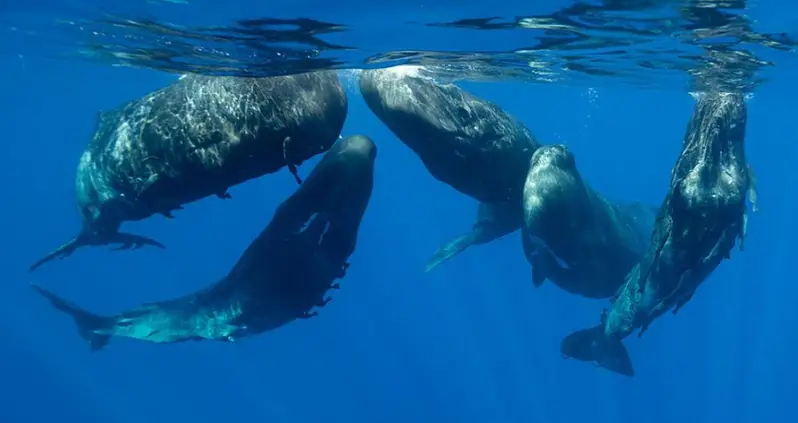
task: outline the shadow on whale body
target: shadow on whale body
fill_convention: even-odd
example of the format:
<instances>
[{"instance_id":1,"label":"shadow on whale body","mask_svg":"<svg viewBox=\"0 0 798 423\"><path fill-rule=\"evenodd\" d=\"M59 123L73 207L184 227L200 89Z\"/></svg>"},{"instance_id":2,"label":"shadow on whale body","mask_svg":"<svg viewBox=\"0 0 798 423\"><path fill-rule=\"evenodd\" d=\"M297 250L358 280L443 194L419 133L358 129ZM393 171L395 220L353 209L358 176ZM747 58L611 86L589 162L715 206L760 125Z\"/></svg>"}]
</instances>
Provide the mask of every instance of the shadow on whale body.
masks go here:
<instances>
[{"instance_id":1,"label":"shadow on whale body","mask_svg":"<svg viewBox=\"0 0 798 423\"><path fill-rule=\"evenodd\" d=\"M691 299L697 289L724 259L728 259L738 238L742 249L747 223L746 192L751 202L755 201L754 175L746 160L744 144L747 118L746 104L741 93L702 93L697 96L697 103L686 133L682 151L673 170L668 192L661 206L647 250L640 262L628 273L624 284L613 299L611 307L603 312L599 326L578 331L566 336L561 343L561 352L564 356L595 364L622 375L631 376L635 374L632 362L622 341L638 328L640 337L652 322L670 309L675 313Z\"/></svg>"},{"instance_id":2,"label":"shadow on whale body","mask_svg":"<svg viewBox=\"0 0 798 423\"><path fill-rule=\"evenodd\" d=\"M348 107L346 94L335 71L319 71L303 74L263 78L252 78L188 75L169 85L111 111L100 112L93 137L80 159L75 182L77 204L82 222L82 229L77 236L33 264L30 271L51 260L68 256L80 247L120 244L117 250L148 246L165 247L154 239L118 231L123 222L143 220L155 214L161 214L168 218L184 205L212 195L229 199L228 188L286 167L301 182L296 167L308 159L329 149L338 137L345 121Z\"/></svg>"},{"instance_id":3,"label":"shadow on whale body","mask_svg":"<svg viewBox=\"0 0 798 423\"><path fill-rule=\"evenodd\" d=\"M393 132L396 137L419 157L427 170L435 179L480 202L477 221L470 232L452 239L434 253L425 267L429 271L473 245L489 243L519 229L522 221L520 205L523 183L531 156L540 144L522 123L493 103L473 95L454 84L440 84L424 74L423 66L397 66L391 68L362 70L359 79L360 92L370 110Z\"/></svg>"},{"instance_id":4,"label":"shadow on whale body","mask_svg":"<svg viewBox=\"0 0 798 423\"><path fill-rule=\"evenodd\" d=\"M329 290L338 288L337 279L343 278L349 265L347 261L355 249L360 224L372 194L376 146L368 137L358 135L339 140L325 155L298 189L278 207L270 223L247 248L230 272L215 284L191 294L171 300L146 304L111 316L102 316L91 313L39 286L32 287L48 299L54 307L70 315L77 325L80 336L88 342L92 350L102 349L112 337L127 337L155 343L172 343L193 340L233 341L277 328L294 320L310 318L317 314L313 307L323 307L330 299L326 295Z\"/></svg>"},{"instance_id":5,"label":"shadow on whale body","mask_svg":"<svg viewBox=\"0 0 798 423\"><path fill-rule=\"evenodd\" d=\"M532 268L532 283L537 288L548 279L567 292L590 298L608 298L615 294L623 283L626 275L641 258L646 249L656 213L655 208L637 201L629 203L613 203L596 191L584 180L578 170L573 153L565 145L544 145L533 154L524 187L522 242L524 253Z\"/></svg>"}]
</instances>

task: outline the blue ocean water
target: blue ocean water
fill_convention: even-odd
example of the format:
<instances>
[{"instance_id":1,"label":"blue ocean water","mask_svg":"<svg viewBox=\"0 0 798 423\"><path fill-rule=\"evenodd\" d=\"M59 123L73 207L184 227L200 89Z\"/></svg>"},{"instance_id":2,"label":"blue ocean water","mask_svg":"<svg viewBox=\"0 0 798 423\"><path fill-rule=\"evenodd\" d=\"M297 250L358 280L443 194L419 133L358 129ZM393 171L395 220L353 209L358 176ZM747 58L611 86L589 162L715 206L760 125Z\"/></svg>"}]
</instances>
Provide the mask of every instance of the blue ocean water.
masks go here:
<instances>
[{"instance_id":1,"label":"blue ocean water","mask_svg":"<svg viewBox=\"0 0 798 423\"><path fill-rule=\"evenodd\" d=\"M125 226L155 236L169 248L116 252L103 248L83 249L66 259L27 274L28 264L74 234L79 224L73 197L76 162L93 132L97 111L112 108L176 80L176 72L68 55L83 39L47 35L47 22L103 9L96 4L34 1L23 5L4 3L7 40L2 42L1 155L0 180L6 181L0 232L6 235L0 262L6 279L0 287L0 422L193 422L242 421L301 422L652 422L794 422L798 416L797 311L792 239L798 235L792 180L798 153L795 142L795 51L771 51L760 45L749 48L776 64L751 76L746 151L759 180L759 212L750 216L746 249L724 262L678 315L665 314L643 337L626 341L638 374L630 379L559 356L559 342L564 335L595 322L606 301L574 297L548 283L535 290L517 232L489 245L475 247L430 273L423 273L424 262L442 243L472 226L477 203L432 178L416 157L366 107L354 83L355 52L339 69L349 93L349 114L342 135L368 134L379 146L375 186L347 276L321 315L231 345L201 341L163 346L116 338L106 350L90 353L69 318L57 312L31 290L28 283L44 285L98 313L111 313L146 302L171 298L208 285L224 275L296 185L287 171L266 176L231 189L232 202L209 198L188 206L171 221L158 216ZM626 73L614 78L596 73L566 84L491 72L462 76L459 85L497 104L524 122L541 142L568 144L585 179L608 197L660 204L694 104L688 85L676 82L625 84ZM500 36L461 31L447 38L419 36L407 21L450 21L466 18L550 13L572 2L533 6L500 2L368 3L336 4L306 1L281 4L141 2L118 7L120 16L156 16L159 22L218 26L243 17L303 17L350 24L361 31L339 43L358 46L362 51L441 50L484 52L500 43L531 43L522 31ZM798 7L787 2L762 0L747 5L756 33L795 35ZM36 27L36 37L18 35ZM300 167L306 174L317 158ZM253 59L249 52L238 63Z\"/></svg>"}]
</instances>

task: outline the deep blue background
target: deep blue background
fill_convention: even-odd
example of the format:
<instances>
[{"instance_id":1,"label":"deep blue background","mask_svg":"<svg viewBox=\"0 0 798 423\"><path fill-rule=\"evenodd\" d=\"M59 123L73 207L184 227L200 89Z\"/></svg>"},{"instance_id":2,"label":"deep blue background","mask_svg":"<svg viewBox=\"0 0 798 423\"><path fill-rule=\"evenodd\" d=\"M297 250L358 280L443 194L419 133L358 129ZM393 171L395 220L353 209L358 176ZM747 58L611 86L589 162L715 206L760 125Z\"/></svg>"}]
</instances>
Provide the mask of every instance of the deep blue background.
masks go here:
<instances>
[{"instance_id":1,"label":"deep blue background","mask_svg":"<svg viewBox=\"0 0 798 423\"><path fill-rule=\"evenodd\" d=\"M232 188L233 201L211 198L189 205L171 221L158 217L124 227L162 240L169 248L116 252L91 247L28 275L27 265L77 232L79 223L72 194L76 161L93 131L97 109L108 109L175 80L175 76L142 70L8 56L1 59L0 178L4 183L0 228L4 240L0 260L5 279L0 286L0 422L231 422L238 421L367 423L376 422L721 422L796 422L798 323L794 237L798 236L793 183L796 166L796 84L775 83L761 87L749 103L747 153L759 179L760 212L751 216L746 251L723 263L678 316L666 315L643 336L626 341L639 375L630 380L559 356L559 341L566 333L595 324L605 303L568 295L550 284L534 290L517 233L488 246L474 248L429 274L421 273L426 259L442 242L470 228L477 204L429 176L418 159L370 114L344 71L350 95L349 117L342 134L362 133L373 137L379 148L375 189L348 275L321 315L233 345L206 342L161 346L115 338L106 350L92 354L78 336L70 319L54 310L28 287L28 282L40 283L95 312L110 313L145 302L167 299L214 282L227 271L296 185L285 171ZM601 88L590 90L552 85L507 83L464 84L469 90L500 105L526 123L542 142L567 142L588 182L612 198L661 202L694 102L686 92ZM316 159L299 170L307 175Z\"/></svg>"}]
</instances>

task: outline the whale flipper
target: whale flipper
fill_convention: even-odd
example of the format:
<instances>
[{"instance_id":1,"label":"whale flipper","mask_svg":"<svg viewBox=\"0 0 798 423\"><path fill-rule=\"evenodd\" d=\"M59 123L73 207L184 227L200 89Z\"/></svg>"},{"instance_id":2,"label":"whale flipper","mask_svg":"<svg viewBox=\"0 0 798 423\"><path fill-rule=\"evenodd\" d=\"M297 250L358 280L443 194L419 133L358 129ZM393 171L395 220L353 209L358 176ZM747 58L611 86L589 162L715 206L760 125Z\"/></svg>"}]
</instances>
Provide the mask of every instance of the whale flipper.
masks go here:
<instances>
[{"instance_id":1,"label":"whale flipper","mask_svg":"<svg viewBox=\"0 0 798 423\"><path fill-rule=\"evenodd\" d=\"M115 250L128 249L137 249L143 246L148 245L163 249L167 248L163 244L151 238L146 237L134 234L120 232L117 232L106 235L104 235L102 244L116 244L114 243L122 244Z\"/></svg>"},{"instance_id":2,"label":"whale flipper","mask_svg":"<svg viewBox=\"0 0 798 423\"><path fill-rule=\"evenodd\" d=\"M758 197L757 178L751 165L749 163L748 167L749 185L747 193L750 201L752 205L752 212L759 212L758 201Z\"/></svg>"},{"instance_id":3,"label":"whale flipper","mask_svg":"<svg viewBox=\"0 0 798 423\"><path fill-rule=\"evenodd\" d=\"M31 272L42 265L57 258L61 259L70 255L79 248L85 246L94 246L114 244L122 244L115 248L115 250L137 249L145 245L149 245L161 248L166 248L162 243L150 238L133 234L117 232L93 235L82 233L73 238L31 265L28 270Z\"/></svg>"},{"instance_id":4,"label":"whale flipper","mask_svg":"<svg viewBox=\"0 0 798 423\"><path fill-rule=\"evenodd\" d=\"M625 376L633 377L635 374L630 357L621 339L605 336L603 324L592 328L580 330L565 337L561 344L561 353L566 357L571 357L583 361L592 361L598 366Z\"/></svg>"},{"instance_id":5,"label":"whale flipper","mask_svg":"<svg viewBox=\"0 0 798 423\"><path fill-rule=\"evenodd\" d=\"M481 238L479 235L480 230L474 230L468 233L463 234L449 241L439 248L429 259L425 267L425 272L429 272L444 262L449 260L473 245L480 243Z\"/></svg>"},{"instance_id":6,"label":"whale flipper","mask_svg":"<svg viewBox=\"0 0 798 423\"><path fill-rule=\"evenodd\" d=\"M98 331L109 327L109 318L101 316L88 312L44 288L40 287L36 285L32 285L33 289L48 299L55 308L70 315L76 323L79 334L89 345L92 351L98 351L107 345L111 337L110 335L98 333Z\"/></svg>"},{"instance_id":7,"label":"whale flipper","mask_svg":"<svg viewBox=\"0 0 798 423\"><path fill-rule=\"evenodd\" d=\"M547 278L546 272L543 269L543 265L536 261L532 265L532 283L535 288L539 288L544 283Z\"/></svg>"},{"instance_id":8,"label":"whale flipper","mask_svg":"<svg viewBox=\"0 0 798 423\"><path fill-rule=\"evenodd\" d=\"M557 285L569 292L574 292L580 283L581 279L572 271L564 265L560 263L560 261L549 249L542 249L526 257L532 266L532 283L535 288L539 288L547 279L556 281Z\"/></svg>"},{"instance_id":9,"label":"whale flipper","mask_svg":"<svg viewBox=\"0 0 798 423\"><path fill-rule=\"evenodd\" d=\"M531 237L524 231L522 234L522 245L524 254L529 262L532 266L532 283L535 288L539 288L548 279L557 280L559 285L570 292L579 279L567 268L567 264L558 259L545 242L537 237Z\"/></svg>"}]
</instances>

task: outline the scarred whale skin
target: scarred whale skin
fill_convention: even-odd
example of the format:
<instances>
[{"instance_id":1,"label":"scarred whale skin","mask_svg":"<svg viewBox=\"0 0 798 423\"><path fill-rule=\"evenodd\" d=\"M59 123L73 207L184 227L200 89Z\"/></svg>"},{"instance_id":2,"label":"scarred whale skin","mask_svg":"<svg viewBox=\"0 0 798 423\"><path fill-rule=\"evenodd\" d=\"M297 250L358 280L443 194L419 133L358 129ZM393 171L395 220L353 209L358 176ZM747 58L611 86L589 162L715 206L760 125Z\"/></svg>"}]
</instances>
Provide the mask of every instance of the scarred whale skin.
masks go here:
<instances>
[{"instance_id":1,"label":"scarred whale skin","mask_svg":"<svg viewBox=\"0 0 798 423\"><path fill-rule=\"evenodd\" d=\"M145 245L164 246L151 238L118 232L122 222L142 220L159 213L168 217L184 205L212 195L228 198L227 188L288 166L300 182L295 167L308 159L329 149L339 136L347 114L347 97L335 71L321 71L294 75L263 78L188 75L169 85L111 111L100 112L94 135L79 161L75 183L77 203L82 222L82 231L76 237L31 266L31 270L54 258L67 256L80 246L118 243L122 249Z\"/></svg>"},{"instance_id":2,"label":"scarred whale skin","mask_svg":"<svg viewBox=\"0 0 798 423\"><path fill-rule=\"evenodd\" d=\"M600 325L577 331L565 337L561 344L561 353L565 356L595 364L622 375L632 376L636 373L622 340L638 329L640 337L652 322L671 309L674 314L690 300L698 288L730 254L739 239L742 250L747 224L746 193L756 209L755 178L746 158L745 147L747 108L742 93L697 93L697 102L684 139L682 151L672 171L669 189L658 213L648 247L642 259L627 275L624 284L614 297L610 308L602 313Z\"/></svg>"},{"instance_id":3,"label":"scarred whale skin","mask_svg":"<svg viewBox=\"0 0 798 423\"><path fill-rule=\"evenodd\" d=\"M397 66L392 68L362 70L359 77L359 90L368 107L397 138L417 155L433 178L480 202L477 213L477 221L471 231L449 240L430 257L424 270L429 271L454 257L473 245L486 244L518 230L522 221L521 199L524 181L532 154L541 145L523 123L494 103L478 97L452 83L439 83L425 73L422 66Z\"/></svg>"},{"instance_id":4,"label":"scarred whale skin","mask_svg":"<svg viewBox=\"0 0 798 423\"><path fill-rule=\"evenodd\" d=\"M615 294L624 281L626 275L645 253L657 209L638 202L621 202L611 201L590 186L578 170L574 154L564 145L546 145L538 149L532 157L525 185L523 202L524 220L522 231L522 243L525 255L533 268L533 284L540 287L547 278L567 292L590 298L608 298Z\"/></svg>"},{"instance_id":5,"label":"scarred whale skin","mask_svg":"<svg viewBox=\"0 0 798 423\"><path fill-rule=\"evenodd\" d=\"M102 316L87 311L40 286L32 286L57 309L71 316L76 324L80 335L94 351L104 348L112 337L130 338L148 342L165 344L196 340L212 340L228 342L273 330L298 319L307 319L318 315L312 308L325 306L331 299L326 295L329 290L340 288L335 281L344 277L349 266L348 260L355 250L360 225L372 194L376 146L368 137L357 135L340 140L330 149L300 187L278 207L268 225L252 242L228 274L216 283L196 292L174 299L147 304L110 316Z\"/></svg>"}]
</instances>

